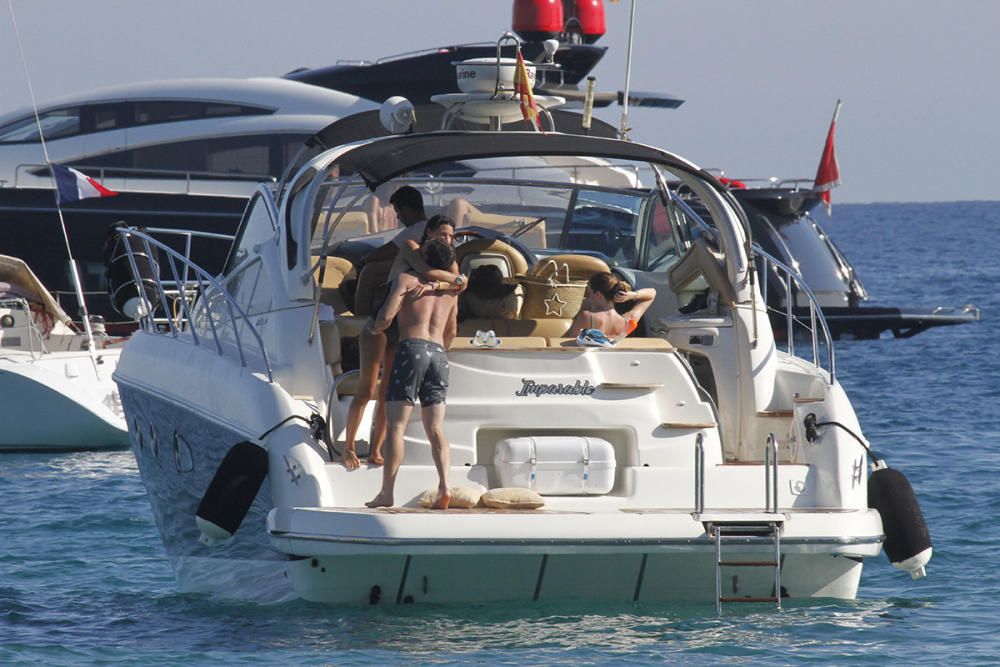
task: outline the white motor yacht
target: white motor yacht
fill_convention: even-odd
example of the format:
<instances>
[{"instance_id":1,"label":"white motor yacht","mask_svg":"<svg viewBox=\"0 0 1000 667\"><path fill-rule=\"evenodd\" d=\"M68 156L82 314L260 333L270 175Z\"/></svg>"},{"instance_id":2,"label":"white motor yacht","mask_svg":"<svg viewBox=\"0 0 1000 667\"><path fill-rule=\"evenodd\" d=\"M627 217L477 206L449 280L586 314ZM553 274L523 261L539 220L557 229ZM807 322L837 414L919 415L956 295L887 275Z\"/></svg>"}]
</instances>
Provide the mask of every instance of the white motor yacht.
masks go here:
<instances>
[{"instance_id":1,"label":"white motor yacht","mask_svg":"<svg viewBox=\"0 0 1000 667\"><path fill-rule=\"evenodd\" d=\"M127 447L129 441L117 388L111 377L122 349L120 342L110 346L111 340L100 332L94 336L95 349L89 349L89 336L76 330L67 314L63 311L25 263L17 258L0 255L0 416L0 450L59 450L113 448Z\"/></svg>"},{"instance_id":2,"label":"white motor yacht","mask_svg":"<svg viewBox=\"0 0 1000 667\"><path fill-rule=\"evenodd\" d=\"M868 476L869 447L837 377L830 337L818 307L811 314L811 344L778 348L753 270L754 262L780 263L753 248L747 218L724 185L680 156L640 144L562 133L442 131L356 141L320 153L275 191L263 185L250 200L223 274L214 277L141 230L125 230L129 248L157 249L166 274L191 276L190 287L168 302L161 288L147 290L145 313L172 312L164 327L147 317L125 350L115 375L128 418L133 447L163 541L182 589L230 596L366 604L560 599L779 603L784 598L855 598L864 561L885 549L895 564L921 577L932 548L908 483L874 454ZM423 509L419 498L438 483L430 447L416 410L408 426L393 508L367 509L382 480L377 466L349 472L339 463L347 405L356 387L357 371L344 371L344 349L358 333L389 270L389 262L357 260L389 235L368 218L370 198L406 184L422 191L428 214L459 212L457 254L462 271L490 263L524 290L516 319L464 319L449 352L450 380L445 431L451 446L450 484L476 492L525 486L545 502L539 509ZM567 332L587 276L608 269L636 288L654 287L658 295L635 333L612 347L581 347ZM694 315L681 312L693 295L708 289L708 306ZM333 322L318 317L325 302L338 312ZM360 432L370 427L370 406Z\"/></svg>"}]
</instances>

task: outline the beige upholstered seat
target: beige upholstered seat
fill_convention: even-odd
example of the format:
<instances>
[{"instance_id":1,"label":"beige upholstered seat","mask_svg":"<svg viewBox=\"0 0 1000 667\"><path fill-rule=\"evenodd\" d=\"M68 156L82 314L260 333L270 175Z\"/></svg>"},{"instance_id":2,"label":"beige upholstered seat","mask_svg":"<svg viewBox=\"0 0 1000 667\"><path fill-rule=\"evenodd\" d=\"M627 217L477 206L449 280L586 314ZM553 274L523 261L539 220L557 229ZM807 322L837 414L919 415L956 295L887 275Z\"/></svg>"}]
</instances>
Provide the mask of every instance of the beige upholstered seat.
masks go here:
<instances>
[{"instance_id":1,"label":"beige upholstered seat","mask_svg":"<svg viewBox=\"0 0 1000 667\"><path fill-rule=\"evenodd\" d=\"M360 316L374 315L373 308L378 307L387 294L388 288L385 284L389 276L393 263L393 259L382 259L366 262L359 274L356 292L354 314Z\"/></svg>"},{"instance_id":2,"label":"beige upholstered seat","mask_svg":"<svg viewBox=\"0 0 1000 667\"><path fill-rule=\"evenodd\" d=\"M329 216L330 225L337 223L332 237L339 240L364 236L370 233L369 219L367 213L363 211L347 211L342 214L335 210ZM322 209L317 218L317 233L321 233L322 225L326 222L329 209Z\"/></svg>"},{"instance_id":3,"label":"beige upholstered seat","mask_svg":"<svg viewBox=\"0 0 1000 667\"><path fill-rule=\"evenodd\" d=\"M356 272L352 263L347 259L340 257L327 257L322 277L322 282L319 286L321 290L320 302L331 306L337 314L346 313L348 308L341 289L344 281L356 277ZM315 256L311 259L315 263L319 258ZM317 272L315 276L319 279L321 273Z\"/></svg>"},{"instance_id":4,"label":"beige upholstered seat","mask_svg":"<svg viewBox=\"0 0 1000 667\"><path fill-rule=\"evenodd\" d=\"M526 273L528 269L527 261L521 253L511 245L497 239L474 239L457 247L456 256L460 272L467 275L474 269L482 265L493 264L499 267L503 276L508 278L520 274Z\"/></svg>"},{"instance_id":5,"label":"beige upholstered seat","mask_svg":"<svg viewBox=\"0 0 1000 667\"><path fill-rule=\"evenodd\" d=\"M524 216L518 216L484 213L477 211L470 211L463 214L460 220L455 220L457 227L477 226L495 229L511 237L526 225L531 224L535 221ZM518 235L518 239L527 246L533 248L546 248L546 221L540 221L522 234Z\"/></svg>"},{"instance_id":6,"label":"beige upholstered seat","mask_svg":"<svg viewBox=\"0 0 1000 667\"><path fill-rule=\"evenodd\" d=\"M523 337L559 337L565 335L572 321L573 320L565 318L523 319L500 319L468 318L459 324L458 330L459 336L468 337L475 335L476 331L486 331L493 330L498 336Z\"/></svg>"},{"instance_id":7,"label":"beige upholstered seat","mask_svg":"<svg viewBox=\"0 0 1000 667\"><path fill-rule=\"evenodd\" d=\"M569 279L573 282L586 282L593 274L601 272L609 272L610 268L603 260L589 255L573 254L559 254L540 258L528 275L549 275L552 269L548 262L554 262L558 268L558 276L564 279L563 264L569 266Z\"/></svg>"}]
</instances>

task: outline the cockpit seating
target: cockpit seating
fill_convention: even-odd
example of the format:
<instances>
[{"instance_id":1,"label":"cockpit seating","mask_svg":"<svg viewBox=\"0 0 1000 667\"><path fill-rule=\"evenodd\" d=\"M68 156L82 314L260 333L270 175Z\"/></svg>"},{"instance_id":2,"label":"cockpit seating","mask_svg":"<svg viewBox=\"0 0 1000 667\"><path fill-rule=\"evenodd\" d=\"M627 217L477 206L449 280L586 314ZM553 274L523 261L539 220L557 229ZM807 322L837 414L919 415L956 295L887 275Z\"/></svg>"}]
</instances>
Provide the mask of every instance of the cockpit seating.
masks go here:
<instances>
[{"instance_id":1,"label":"cockpit seating","mask_svg":"<svg viewBox=\"0 0 1000 667\"><path fill-rule=\"evenodd\" d=\"M388 293L388 288L386 284L395 258L370 260L366 262L359 273L355 295L354 314L358 316L367 316L374 315L377 309L384 300Z\"/></svg>"},{"instance_id":2,"label":"cockpit seating","mask_svg":"<svg viewBox=\"0 0 1000 667\"><path fill-rule=\"evenodd\" d=\"M455 219L457 228L468 226L476 226L495 229L511 236L517 235L518 240L532 248L546 248L546 224L544 220L533 225L536 220L525 216L518 216L484 213L477 210L467 212ZM527 225L531 225L531 228L519 235L516 233Z\"/></svg>"},{"instance_id":3,"label":"cockpit seating","mask_svg":"<svg viewBox=\"0 0 1000 667\"><path fill-rule=\"evenodd\" d=\"M368 215L365 211L347 211L342 214L336 210L330 213L329 209L322 209L317 218L317 233L322 233L322 226L326 220L329 213L329 224L336 224L333 234L337 239L345 239L361 237L371 233Z\"/></svg>"},{"instance_id":4,"label":"cockpit seating","mask_svg":"<svg viewBox=\"0 0 1000 667\"><path fill-rule=\"evenodd\" d=\"M528 263L522 254L511 245L496 239L474 239L460 245L456 249L456 256L460 272L467 275L477 267L486 264L494 264L500 268L503 277L508 278L527 273L528 269Z\"/></svg>"},{"instance_id":5,"label":"cockpit seating","mask_svg":"<svg viewBox=\"0 0 1000 667\"><path fill-rule=\"evenodd\" d=\"M345 282L356 278L356 271L352 263L345 258L332 256L325 259L325 268L322 273L322 282L319 286L321 291L320 301L332 307L337 315L350 314L348 303L342 290ZM320 259L316 256L312 257L313 264ZM318 281L321 274L318 270L316 276Z\"/></svg>"}]
</instances>

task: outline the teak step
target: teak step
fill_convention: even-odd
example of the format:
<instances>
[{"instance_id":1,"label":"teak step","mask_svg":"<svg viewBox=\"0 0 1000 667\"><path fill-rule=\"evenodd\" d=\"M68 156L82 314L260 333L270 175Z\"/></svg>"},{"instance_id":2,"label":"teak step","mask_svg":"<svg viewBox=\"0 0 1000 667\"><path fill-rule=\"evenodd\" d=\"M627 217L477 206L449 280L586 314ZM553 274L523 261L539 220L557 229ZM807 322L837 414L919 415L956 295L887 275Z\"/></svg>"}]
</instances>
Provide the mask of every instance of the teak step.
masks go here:
<instances>
[{"instance_id":1,"label":"teak step","mask_svg":"<svg viewBox=\"0 0 1000 667\"><path fill-rule=\"evenodd\" d=\"M766 418L770 417L777 418L790 418L794 416L794 410L768 410L764 411L758 411L757 414L758 417Z\"/></svg>"}]
</instances>

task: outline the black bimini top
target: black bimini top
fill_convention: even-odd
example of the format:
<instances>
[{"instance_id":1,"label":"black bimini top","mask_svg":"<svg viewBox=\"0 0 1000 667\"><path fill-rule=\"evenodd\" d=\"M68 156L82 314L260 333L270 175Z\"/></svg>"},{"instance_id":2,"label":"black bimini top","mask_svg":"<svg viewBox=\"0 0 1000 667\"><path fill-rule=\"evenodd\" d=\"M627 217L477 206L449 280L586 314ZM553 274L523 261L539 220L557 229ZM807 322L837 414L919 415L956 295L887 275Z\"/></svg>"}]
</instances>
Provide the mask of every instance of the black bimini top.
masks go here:
<instances>
[{"instance_id":1,"label":"black bimini top","mask_svg":"<svg viewBox=\"0 0 1000 667\"><path fill-rule=\"evenodd\" d=\"M371 190L395 177L434 163L498 157L529 156L582 156L609 159L618 159L657 163L701 177L722 191L724 187L709 173L670 153L641 144L603 138L555 133L515 132L432 132L434 133L403 135L378 140L360 146L340 156L334 164L340 165L342 174L357 172Z\"/></svg>"}]
</instances>

